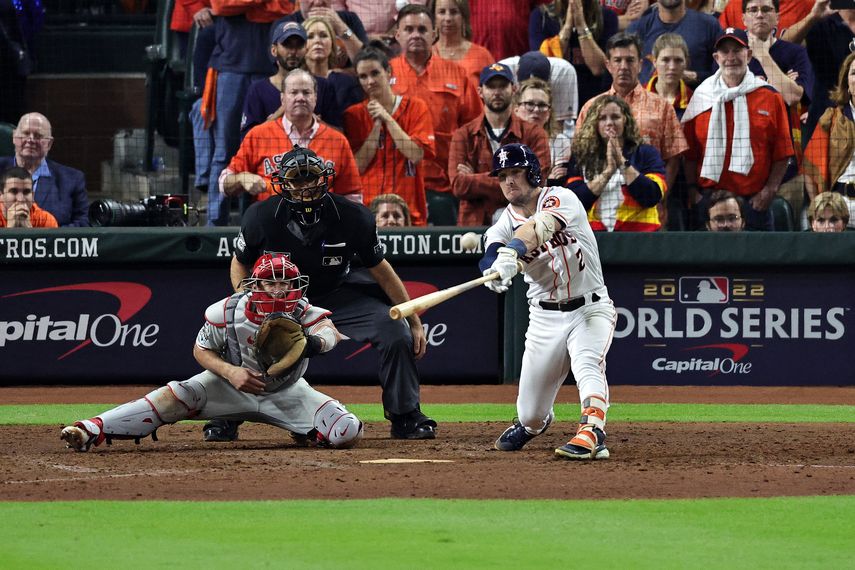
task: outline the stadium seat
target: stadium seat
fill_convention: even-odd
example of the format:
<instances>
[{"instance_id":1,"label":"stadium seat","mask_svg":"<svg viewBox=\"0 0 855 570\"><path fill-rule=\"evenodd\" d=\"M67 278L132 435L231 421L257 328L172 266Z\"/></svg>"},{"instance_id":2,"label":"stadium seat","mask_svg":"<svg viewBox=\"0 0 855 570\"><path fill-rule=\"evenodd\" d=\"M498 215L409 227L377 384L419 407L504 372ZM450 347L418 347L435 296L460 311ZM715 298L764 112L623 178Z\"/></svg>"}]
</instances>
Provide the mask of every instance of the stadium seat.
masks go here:
<instances>
[{"instance_id":1,"label":"stadium seat","mask_svg":"<svg viewBox=\"0 0 855 570\"><path fill-rule=\"evenodd\" d=\"M427 191L428 223L434 226L452 226L457 225L458 210L457 203L457 199L450 193L444 193L432 191Z\"/></svg>"},{"instance_id":2,"label":"stadium seat","mask_svg":"<svg viewBox=\"0 0 855 570\"><path fill-rule=\"evenodd\" d=\"M0 156L10 156L14 154L14 147L12 139L12 134L15 128L15 125L8 123L0 122Z\"/></svg>"},{"instance_id":3,"label":"stadium seat","mask_svg":"<svg viewBox=\"0 0 855 570\"><path fill-rule=\"evenodd\" d=\"M182 59L175 54L179 49L173 32L169 29L175 0L159 0L156 17L155 42L145 48L145 57L147 65L146 78L147 89L146 98L147 102L146 117L146 139L144 163L146 169L153 169L154 140L156 132L160 132L168 144L175 145L177 121L170 125L170 104L175 107L175 101L169 101L175 94L169 88L174 72L183 72L183 59L179 65L181 69L174 70L170 68L174 62Z\"/></svg>"},{"instance_id":4,"label":"stadium seat","mask_svg":"<svg viewBox=\"0 0 855 570\"><path fill-rule=\"evenodd\" d=\"M773 217L774 231L794 231L796 227L792 207L786 199L780 196L775 196L770 206Z\"/></svg>"}]
</instances>

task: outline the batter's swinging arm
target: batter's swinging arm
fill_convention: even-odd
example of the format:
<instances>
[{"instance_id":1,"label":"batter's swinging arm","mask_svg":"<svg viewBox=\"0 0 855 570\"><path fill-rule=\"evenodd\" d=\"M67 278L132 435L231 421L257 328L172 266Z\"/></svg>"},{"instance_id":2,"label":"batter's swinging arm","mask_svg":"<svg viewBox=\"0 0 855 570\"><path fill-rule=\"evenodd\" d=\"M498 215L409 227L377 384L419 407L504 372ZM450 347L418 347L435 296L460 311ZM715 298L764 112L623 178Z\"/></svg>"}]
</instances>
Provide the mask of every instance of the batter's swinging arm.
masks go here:
<instances>
[{"instance_id":1,"label":"batter's swinging arm","mask_svg":"<svg viewBox=\"0 0 855 570\"><path fill-rule=\"evenodd\" d=\"M499 277L498 273L494 272L472 280L416 298L406 302L391 307L389 311L389 315L393 320L397 320L405 318L415 313L422 311L446 301L462 293ZM518 262L520 271L522 271L522 264Z\"/></svg>"}]
</instances>

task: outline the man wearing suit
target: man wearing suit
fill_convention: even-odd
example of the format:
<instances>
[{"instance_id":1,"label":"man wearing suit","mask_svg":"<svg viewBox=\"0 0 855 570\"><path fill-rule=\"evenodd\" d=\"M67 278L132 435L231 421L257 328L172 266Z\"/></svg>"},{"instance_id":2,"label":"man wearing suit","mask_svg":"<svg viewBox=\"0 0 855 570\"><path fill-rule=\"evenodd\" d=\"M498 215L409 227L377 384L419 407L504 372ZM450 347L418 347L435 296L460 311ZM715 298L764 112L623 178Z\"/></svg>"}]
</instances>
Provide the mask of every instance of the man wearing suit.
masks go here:
<instances>
[{"instance_id":1,"label":"man wearing suit","mask_svg":"<svg viewBox=\"0 0 855 570\"><path fill-rule=\"evenodd\" d=\"M46 158L53 142L51 126L47 118L39 113L29 113L22 116L13 134L15 157L0 157L0 172L12 166L19 166L25 168L33 178L36 204L53 215L61 227L88 227L88 200L83 172L60 164Z\"/></svg>"}]
</instances>

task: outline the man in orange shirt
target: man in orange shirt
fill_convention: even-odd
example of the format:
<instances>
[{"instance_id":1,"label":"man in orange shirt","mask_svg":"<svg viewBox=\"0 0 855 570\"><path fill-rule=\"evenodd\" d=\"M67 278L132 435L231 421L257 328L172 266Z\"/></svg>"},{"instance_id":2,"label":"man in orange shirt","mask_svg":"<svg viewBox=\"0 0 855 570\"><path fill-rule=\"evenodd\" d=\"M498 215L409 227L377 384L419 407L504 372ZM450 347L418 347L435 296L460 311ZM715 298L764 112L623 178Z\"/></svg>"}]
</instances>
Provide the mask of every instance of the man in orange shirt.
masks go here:
<instances>
[{"instance_id":1,"label":"man in orange shirt","mask_svg":"<svg viewBox=\"0 0 855 570\"><path fill-rule=\"evenodd\" d=\"M313 76L305 70L295 68L285 77L282 99L285 110L282 119L265 122L251 129L243 141L237 153L220 175L220 191L227 196L234 196L246 192L255 196L257 201L264 200L272 195L270 177L278 171L282 156L297 146L313 150L329 167L334 168L337 174L330 190L338 194L347 195L355 201L362 203L361 183L355 161L346 138L314 117L313 112L316 102L316 84Z\"/></svg>"},{"instance_id":2,"label":"man in orange shirt","mask_svg":"<svg viewBox=\"0 0 855 570\"><path fill-rule=\"evenodd\" d=\"M748 203L746 215L746 230L772 230L774 221L769 207L779 188L787 167L787 159L794 155L785 104L780 94L747 68L752 55L745 30L727 28L716 39L714 57L720 69L697 87L682 120L689 145L686 155L685 172L691 195L698 186L705 190L724 189L743 197Z\"/></svg>"},{"instance_id":3,"label":"man in orange shirt","mask_svg":"<svg viewBox=\"0 0 855 570\"><path fill-rule=\"evenodd\" d=\"M354 63L358 79L368 99L347 109L344 115L344 129L354 154L363 184L363 197L365 204L371 204L375 197L384 194L394 194L405 200L411 214L411 225L424 226L427 222L427 207L422 163L434 158L435 148L432 122L427 104L419 98L395 95L389 86L390 64L385 54L373 48L367 48L357 53Z\"/></svg>"},{"instance_id":4,"label":"man in orange shirt","mask_svg":"<svg viewBox=\"0 0 855 570\"><path fill-rule=\"evenodd\" d=\"M53 215L40 208L34 203L32 178L27 170L21 167L11 167L2 174L2 202L0 202L0 227L17 228L57 228L58 224Z\"/></svg>"},{"instance_id":5,"label":"man in orange shirt","mask_svg":"<svg viewBox=\"0 0 855 570\"><path fill-rule=\"evenodd\" d=\"M422 98L427 104L432 117L436 140L436 154L433 160L424 160L425 183L429 206L436 201L447 204L455 201L451 195L448 169L449 147L453 131L478 116L481 110L479 97L465 70L456 63L431 56L431 47L435 37L433 14L423 5L409 4L398 12L396 38L402 49L402 54L391 61L392 73L392 89L396 94ZM455 225L456 213L439 219L433 212L429 212L429 221L435 225Z\"/></svg>"}]
</instances>

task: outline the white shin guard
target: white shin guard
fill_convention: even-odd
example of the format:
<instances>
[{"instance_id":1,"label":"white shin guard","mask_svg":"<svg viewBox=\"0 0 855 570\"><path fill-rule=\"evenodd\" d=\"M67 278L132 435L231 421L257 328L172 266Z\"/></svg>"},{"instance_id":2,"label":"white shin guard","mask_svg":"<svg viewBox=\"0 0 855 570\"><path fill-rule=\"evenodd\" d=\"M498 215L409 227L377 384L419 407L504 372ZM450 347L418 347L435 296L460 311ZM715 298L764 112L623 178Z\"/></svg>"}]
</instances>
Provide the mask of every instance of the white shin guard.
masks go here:
<instances>
[{"instance_id":1,"label":"white shin guard","mask_svg":"<svg viewBox=\"0 0 855 570\"><path fill-rule=\"evenodd\" d=\"M194 416L206 403L206 392L198 382L188 380L181 382L174 381L151 392L142 398L116 407L98 416L103 421L103 432L108 436L139 438L146 437L162 425L176 422Z\"/></svg>"},{"instance_id":2,"label":"white shin guard","mask_svg":"<svg viewBox=\"0 0 855 570\"><path fill-rule=\"evenodd\" d=\"M320 434L326 440L335 448L349 448L355 446L361 438L363 433L363 424L355 415L347 411L343 405L336 400L328 400L316 411L314 419L314 427Z\"/></svg>"}]
</instances>

